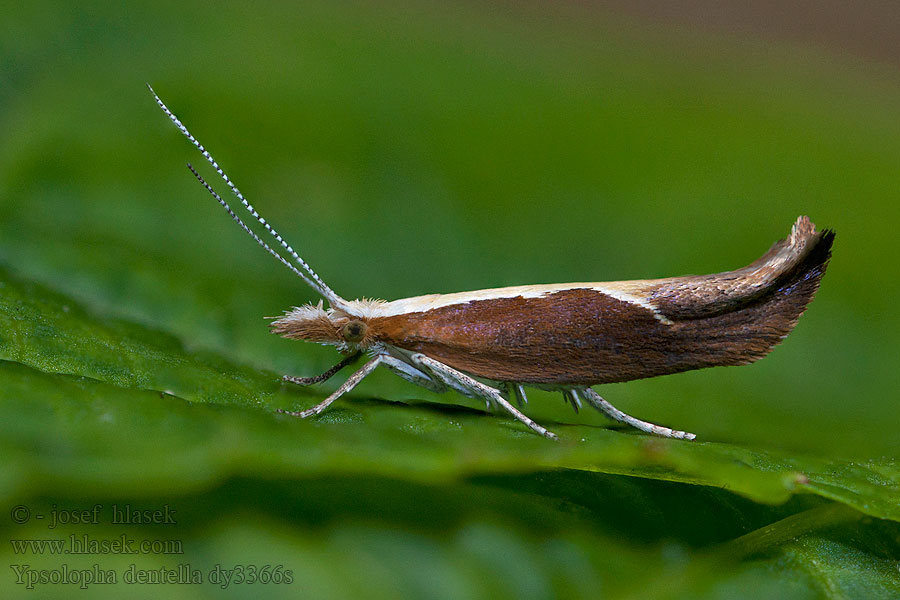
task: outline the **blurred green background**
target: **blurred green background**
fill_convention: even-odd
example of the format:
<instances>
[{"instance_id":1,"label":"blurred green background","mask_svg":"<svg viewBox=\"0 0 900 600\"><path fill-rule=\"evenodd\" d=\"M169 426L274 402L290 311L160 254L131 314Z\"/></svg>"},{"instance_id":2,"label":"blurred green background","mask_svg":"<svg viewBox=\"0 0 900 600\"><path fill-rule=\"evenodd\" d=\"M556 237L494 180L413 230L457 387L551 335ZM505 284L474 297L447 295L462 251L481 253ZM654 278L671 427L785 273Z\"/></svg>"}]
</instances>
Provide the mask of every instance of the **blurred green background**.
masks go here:
<instances>
[{"instance_id":1,"label":"blurred green background","mask_svg":"<svg viewBox=\"0 0 900 600\"><path fill-rule=\"evenodd\" d=\"M674 22L608 4L472 3L90 3L38 2L4 8L0 29L0 263L3 447L9 467L0 484L9 506L178 505L188 558L205 573L216 564L282 559L313 598L360 594L430 597L670 594L699 590L713 598L765 591L815 598L822 589L790 571L807 556L801 542L789 558L726 568L711 547L792 514L821 508L804 495L778 507L756 507L750 483L740 496L685 484L547 469L570 464L499 417L484 417L479 404L451 394L436 397L383 372L374 374L319 427L273 416L272 407L310 405L335 384L308 391L284 390L278 375L319 373L336 361L334 350L275 338L262 318L315 299L311 290L245 237L183 167L202 160L159 111L145 87L148 82L226 169L248 198L340 295L389 298L521 284L647 278L728 270L754 261L802 214L837 232L833 259L816 299L793 333L768 358L749 367L707 370L598 388L605 397L630 414L697 433L701 441L850 465L882 464L883 502L896 504L900 327L897 236L900 140L900 54L822 35L812 40L781 25L737 31L684 14ZM812 541L809 553L823 563L881 565L845 590L891 591L899 537L894 524L869 525L886 529L853 546L867 561ZM542 422L572 424L573 437L597 430L616 449L645 439L611 429L602 416L568 411L556 395L533 392L529 413ZM297 594L294 587L166 586L170 594ZM24 590L10 570L3 576L12 594L67 594L63 585ZM447 416L472 428L440 450ZM657 480L685 480L658 470L645 457L638 461ZM390 463L354 468L354 453ZM102 566L121 570L134 560L111 556ZM478 448L494 452L490 465L479 467ZM347 451L345 462L306 462ZM132 586L129 593L153 595L159 588ZM628 526L603 513L607 502ZM183 563L154 555L147 564ZM886 4L883 22L899 18Z\"/></svg>"}]
</instances>

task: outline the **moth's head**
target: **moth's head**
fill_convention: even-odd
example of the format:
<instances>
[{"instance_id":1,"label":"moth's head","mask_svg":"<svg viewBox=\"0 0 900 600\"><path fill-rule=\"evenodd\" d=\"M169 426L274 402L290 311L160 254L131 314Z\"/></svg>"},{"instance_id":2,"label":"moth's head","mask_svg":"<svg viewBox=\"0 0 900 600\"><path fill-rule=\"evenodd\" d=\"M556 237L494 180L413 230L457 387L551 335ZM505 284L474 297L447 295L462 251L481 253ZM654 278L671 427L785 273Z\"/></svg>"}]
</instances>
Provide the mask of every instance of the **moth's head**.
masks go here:
<instances>
[{"instance_id":1,"label":"moth's head","mask_svg":"<svg viewBox=\"0 0 900 600\"><path fill-rule=\"evenodd\" d=\"M271 332L290 339L297 339L337 346L340 352L353 352L357 350L366 350L373 341L367 318L352 315L342 310L333 308L324 309L321 301L318 305L307 305L296 307L270 324Z\"/></svg>"}]
</instances>

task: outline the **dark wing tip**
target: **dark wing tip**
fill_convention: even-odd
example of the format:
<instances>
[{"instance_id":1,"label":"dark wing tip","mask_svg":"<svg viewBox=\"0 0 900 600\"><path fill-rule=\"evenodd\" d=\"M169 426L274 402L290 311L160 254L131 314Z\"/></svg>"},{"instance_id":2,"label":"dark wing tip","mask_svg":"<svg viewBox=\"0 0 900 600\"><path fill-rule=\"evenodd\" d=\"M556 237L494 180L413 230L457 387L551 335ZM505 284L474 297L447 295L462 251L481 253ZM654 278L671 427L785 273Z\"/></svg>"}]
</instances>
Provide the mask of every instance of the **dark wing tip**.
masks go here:
<instances>
[{"instance_id":1,"label":"dark wing tip","mask_svg":"<svg viewBox=\"0 0 900 600\"><path fill-rule=\"evenodd\" d=\"M736 270L709 275L678 277L660 281L648 298L666 317L674 320L703 318L736 310L757 300L791 280L802 276L809 268L811 255L816 254L812 263L818 262L823 265L830 257L830 250L834 237L834 231L827 229L819 231L807 216L800 216L795 221L788 236L774 243L765 254L747 266Z\"/></svg>"}]
</instances>

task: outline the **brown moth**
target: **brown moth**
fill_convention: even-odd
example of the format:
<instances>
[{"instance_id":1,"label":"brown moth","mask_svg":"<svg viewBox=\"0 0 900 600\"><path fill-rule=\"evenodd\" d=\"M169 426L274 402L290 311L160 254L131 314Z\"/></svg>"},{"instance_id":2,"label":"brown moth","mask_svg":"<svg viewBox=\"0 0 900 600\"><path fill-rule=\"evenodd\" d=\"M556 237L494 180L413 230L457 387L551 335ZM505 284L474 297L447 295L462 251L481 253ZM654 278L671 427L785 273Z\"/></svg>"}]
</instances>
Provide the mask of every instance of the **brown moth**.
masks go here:
<instances>
[{"instance_id":1,"label":"brown moth","mask_svg":"<svg viewBox=\"0 0 900 600\"><path fill-rule=\"evenodd\" d=\"M526 416L512 404L527 402L524 386L558 390L577 412L583 400L609 417L654 435L691 440L696 435L639 420L616 409L590 387L597 384L626 381L707 367L748 364L763 357L791 331L816 292L830 257L834 233L828 230L818 231L806 216L798 217L788 238L777 242L760 258L742 269L710 275L612 282L530 285L416 297L397 300L347 300L334 293L248 202L218 164L152 90L156 103L213 167L248 212L274 238L290 259L257 236L189 164L190 170L244 230L327 301L296 307L270 324L274 334L335 346L346 358L318 377L284 377L285 381L306 385L326 380L365 353L370 359L330 396L310 409L286 413L303 418L320 413L379 366L384 366L402 378L436 392L452 390L502 408L537 433L555 440L557 436Z\"/></svg>"}]
</instances>

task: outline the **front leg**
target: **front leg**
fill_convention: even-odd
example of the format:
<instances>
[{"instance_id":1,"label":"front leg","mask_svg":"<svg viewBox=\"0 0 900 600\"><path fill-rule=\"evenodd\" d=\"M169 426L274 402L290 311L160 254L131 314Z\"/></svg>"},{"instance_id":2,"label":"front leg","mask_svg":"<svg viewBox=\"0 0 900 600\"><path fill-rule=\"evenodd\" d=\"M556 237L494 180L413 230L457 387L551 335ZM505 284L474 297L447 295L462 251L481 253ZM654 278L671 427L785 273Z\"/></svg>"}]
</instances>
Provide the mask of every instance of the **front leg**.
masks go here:
<instances>
[{"instance_id":1,"label":"front leg","mask_svg":"<svg viewBox=\"0 0 900 600\"><path fill-rule=\"evenodd\" d=\"M358 351L352 355L345 358L335 365L318 376L306 377L302 377L283 375L283 381L289 382L304 386L311 385L323 382L329 379L346 366L354 362L361 356L362 352Z\"/></svg>"},{"instance_id":2,"label":"front leg","mask_svg":"<svg viewBox=\"0 0 900 600\"><path fill-rule=\"evenodd\" d=\"M322 402L312 408L302 411L291 412L279 408L278 412L302 418L304 418L321 413L326 408L341 396L350 391L377 367L383 361L383 355L378 355L349 377L338 389Z\"/></svg>"},{"instance_id":3,"label":"front leg","mask_svg":"<svg viewBox=\"0 0 900 600\"><path fill-rule=\"evenodd\" d=\"M503 408L514 417L539 434L550 439L557 440L558 436L536 423L517 409L504 398L500 391L438 361L421 354L412 354L411 360L424 371L432 374L447 385L455 389L463 388L468 390L467 396L474 394L482 397L488 401L495 403Z\"/></svg>"}]
</instances>

